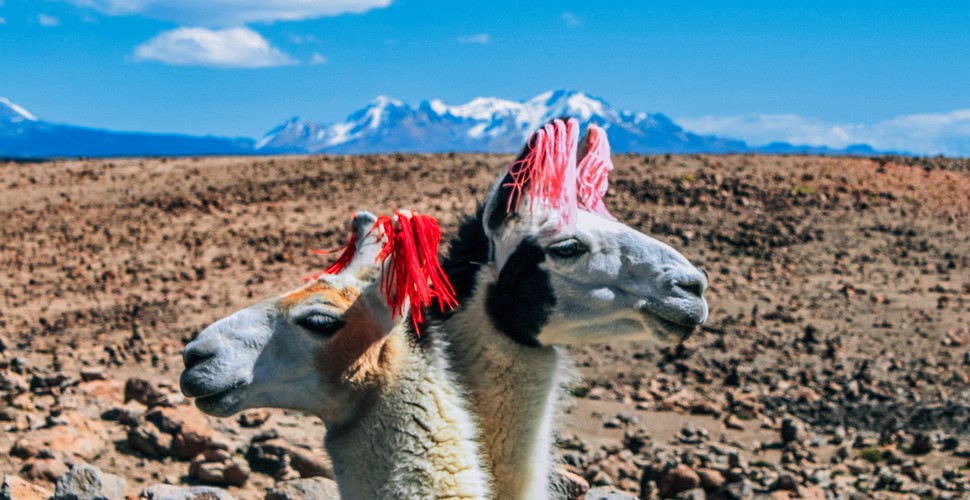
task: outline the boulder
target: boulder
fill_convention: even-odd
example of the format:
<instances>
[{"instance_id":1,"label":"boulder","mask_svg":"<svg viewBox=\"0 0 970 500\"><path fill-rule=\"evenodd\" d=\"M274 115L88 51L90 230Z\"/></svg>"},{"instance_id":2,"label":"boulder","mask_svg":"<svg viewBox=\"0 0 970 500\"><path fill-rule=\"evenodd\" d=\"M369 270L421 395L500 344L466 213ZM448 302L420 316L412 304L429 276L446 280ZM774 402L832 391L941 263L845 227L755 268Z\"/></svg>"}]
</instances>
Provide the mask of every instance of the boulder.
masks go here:
<instances>
[{"instance_id":1,"label":"boulder","mask_svg":"<svg viewBox=\"0 0 970 500\"><path fill-rule=\"evenodd\" d=\"M244 463L235 459L230 458L229 460L206 462L201 455L197 460L192 462L189 469L189 476L204 483L220 486L241 486L245 484L251 474L249 467Z\"/></svg>"},{"instance_id":2,"label":"boulder","mask_svg":"<svg viewBox=\"0 0 970 500\"><path fill-rule=\"evenodd\" d=\"M589 490L583 500L637 500L636 496L629 493L623 492L610 487L600 487Z\"/></svg>"},{"instance_id":3,"label":"boulder","mask_svg":"<svg viewBox=\"0 0 970 500\"><path fill-rule=\"evenodd\" d=\"M21 469L21 474L29 480L38 480L55 481L64 474L68 472L68 468L64 461L58 458L46 457L37 457L26 460Z\"/></svg>"},{"instance_id":4,"label":"boulder","mask_svg":"<svg viewBox=\"0 0 970 500\"><path fill-rule=\"evenodd\" d=\"M305 478L279 482L272 488L267 491L264 500L300 500L305 499L328 500L340 500L339 490L335 481L331 479L319 477Z\"/></svg>"},{"instance_id":5,"label":"boulder","mask_svg":"<svg viewBox=\"0 0 970 500\"><path fill-rule=\"evenodd\" d=\"M146 380L137 378L131 378L126 381L124 389L124 403L133 400L149 407L160 406L168 406L168 399L164 393L159 390L150 382Z\"/></svg>"},{"instance_id":6,"label":"boulder","mask_svg":"<svg viewBox=\"0 0 970 500\"><path fill-rule=\"evenodd\" d=\"M3 478L3 482L0 486L0 500L47 500L51 495L49 490L26 481L15 475L8 475Z\"/></svg>"},{"instance_id":7,"label":"boulder","mask_svg":"<svg viewBox=\"0 0 970 500\"><path fill-rule=\"evenodd\" d=\"M82 463L74 466L57 480L55 494L52 500L120 500L124 498L125 482L120 477L102 472L97 468L91 465Z\"/></svg>"},{"instance_id":8,"label":"boulder","mask_svg":"<svg viewBox=\"0 0 970 500\"><path fill-rule=\"evenodd\" d=\"M172 445L173 439L171 435L161 431L152 424L143 421L141 425L130 428L127 434L127 440L129 447L153 458L161 458L169 455Z\"/></svg>"},{"instance_id":9,"label":"boulder","mask_svg":"<svg viewBox=\"0 0 970 500\"><path fill-rule=\"evenodd\" d=\"M142 490L140 496L148 500L235 500L233 496L228 492L222 489L206 486L183 487L179 486L159 484L147 487Z\"/></svg>"},{"instance_id":10,"label":"boulder","mask_svg":"<svg viewBox=\"0 0 970 500\"><path fill-rule=\"evenodd\" d=\"M688 466L683 464L678 465L664 470L661 474L659 484L658 483L660 497L667 497L675 495L681 492L695 489L701 487L701 480L698 474Z\"/></svg>"}]
</instances>

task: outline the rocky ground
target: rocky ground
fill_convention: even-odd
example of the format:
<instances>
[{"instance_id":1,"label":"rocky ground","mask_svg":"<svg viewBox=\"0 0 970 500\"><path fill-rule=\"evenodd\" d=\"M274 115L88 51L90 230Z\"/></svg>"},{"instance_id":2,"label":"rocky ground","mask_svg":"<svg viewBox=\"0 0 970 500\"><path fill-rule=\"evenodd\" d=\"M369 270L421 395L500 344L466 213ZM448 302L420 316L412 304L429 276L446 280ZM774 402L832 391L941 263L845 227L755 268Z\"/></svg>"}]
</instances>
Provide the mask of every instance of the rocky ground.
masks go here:
<instances>
[{"instance_id":1,"label":"rocky ground","mask_svg":"<svg viewBox=\"0 0 970 500\"><path fill-rule=\"evenodd\" d=\"M970 161L941 159L732 156L618 156L608 206L623 221L673 245L711 273L711 322L675 349L629 343L570 349L583 381L575 386L560 442L564 476L578 497L591 486L590 498L623 492L636 496L823 498L915 497L960 498L970 494ZM203 416L177 393L181 349L205 324L258 300L294 288L327 263L307 249L336 247L352 208L386 211L401 206L439 215L447 230L482 197L510 157L486 155L151 159L0 164L0 294L0 471L4 477L0 498L68 497L95 490L105 497L186 498L320 498L332 491L330 463L322 449L323 426L312 418L286 411L252 411L230 420Z\"/></svg>"}]
</instances>

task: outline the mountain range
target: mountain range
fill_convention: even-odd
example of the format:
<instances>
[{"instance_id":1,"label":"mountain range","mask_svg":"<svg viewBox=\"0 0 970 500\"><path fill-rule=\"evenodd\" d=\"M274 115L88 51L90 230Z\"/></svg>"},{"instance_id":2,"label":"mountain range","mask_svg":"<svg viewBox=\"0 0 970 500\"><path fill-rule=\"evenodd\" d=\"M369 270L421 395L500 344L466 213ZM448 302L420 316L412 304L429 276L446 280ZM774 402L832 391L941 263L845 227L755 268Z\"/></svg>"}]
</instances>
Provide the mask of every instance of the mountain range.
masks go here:
<instances>
[{"instance_id":1,"label":"mountain range","mask_svg":"<svg viewBox=\"0 0 970 500\"><path fill-rule=\"evenodd\" d=\"M183 135L118 132L51 123L39 119L23 108L0 97L0 157L17 158L124 156L163 156L315 153L356 154L403 152L485 152L508 153L517 151L532 131L551 119L563 116L575 117L584 125L594 123L607 129L613 151L620 153L715 153L738 152L831 154L876 154L873 149L865 145L853 146L844 150L776 143L767 146L751 147L739 140L694 134L685 130L664 114L623 111L613 108L604 100L576 91L554 90L524 101L514 101L491 97L480 97L460 105L448 105L439 100L423 101L416 107L381 95L340 123L322 124L292 118L273 129L257 141L243 138L201 137Z\"/></svg>"}]
</instances>

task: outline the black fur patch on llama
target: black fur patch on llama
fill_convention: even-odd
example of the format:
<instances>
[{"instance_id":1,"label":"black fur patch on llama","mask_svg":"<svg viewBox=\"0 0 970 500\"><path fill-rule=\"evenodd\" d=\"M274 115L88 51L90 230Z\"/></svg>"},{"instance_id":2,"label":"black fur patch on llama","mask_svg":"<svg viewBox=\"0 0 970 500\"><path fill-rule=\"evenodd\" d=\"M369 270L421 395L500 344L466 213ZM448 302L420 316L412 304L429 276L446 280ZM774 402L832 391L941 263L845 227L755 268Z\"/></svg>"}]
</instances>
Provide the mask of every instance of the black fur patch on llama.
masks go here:
<instances>
[{"instance_id":1,"label":"black fur patch on llama","mask_svg":"<svg viewBox=\"0 0 970 500\"><path fill-rule=\"evenodd\" d=\"M441 260L441 264L455 291L459 306L454 310L441 312L436 306L429 309L430 316L439 319L447 319L457 311L473 295L479 270L489 259L489 251L490 243L483 226L483 206L479 205L474 216L465 216L461 222L456 236L451 240L447 256Z\"/></svg>"},{"instance_id":2,"label":"black fur patch on llama","mask_svg":"<svg viewBox=\"0 0 970 500\"><path fill-rule=\"evenodd\" d=\"M549 315L557 300L548 275L538 266L547 259L543 249L532 237L521 242L500 271L497 281L490 287L486 305L488 313L497 329L521 344L532 347L539 347L538 338L541 329L548 321Z\"/></svg>"}]
</instances>

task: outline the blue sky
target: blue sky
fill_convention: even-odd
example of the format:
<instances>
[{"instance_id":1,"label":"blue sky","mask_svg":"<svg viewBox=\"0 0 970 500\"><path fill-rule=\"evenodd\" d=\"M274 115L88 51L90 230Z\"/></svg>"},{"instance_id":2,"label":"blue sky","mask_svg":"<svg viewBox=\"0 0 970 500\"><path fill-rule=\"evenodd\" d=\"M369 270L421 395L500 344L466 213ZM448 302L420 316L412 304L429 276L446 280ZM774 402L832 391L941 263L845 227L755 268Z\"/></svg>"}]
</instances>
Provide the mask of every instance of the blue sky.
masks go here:
<instances>
[{"instance_id":1,"label":"blue sky","mask_svg":"<svg viewBox=\"0 0 970 500\"><path fill-rule=\"evenodd\" d=\"M898 135L927 150L970 147L970 2L762 2L656 2L522 1L457 2L410 0L0 0L0 94L45 120L112 129L257 137L294 114L320 122L337 121L381 93L413 103L436 97L454 105L482 95L524 100L552 88L578 89L604 98L619 109L665 113L691 129L742 138L758 144L779 139L821 143L899 141Z\"/></svg>"}]
</instances>

